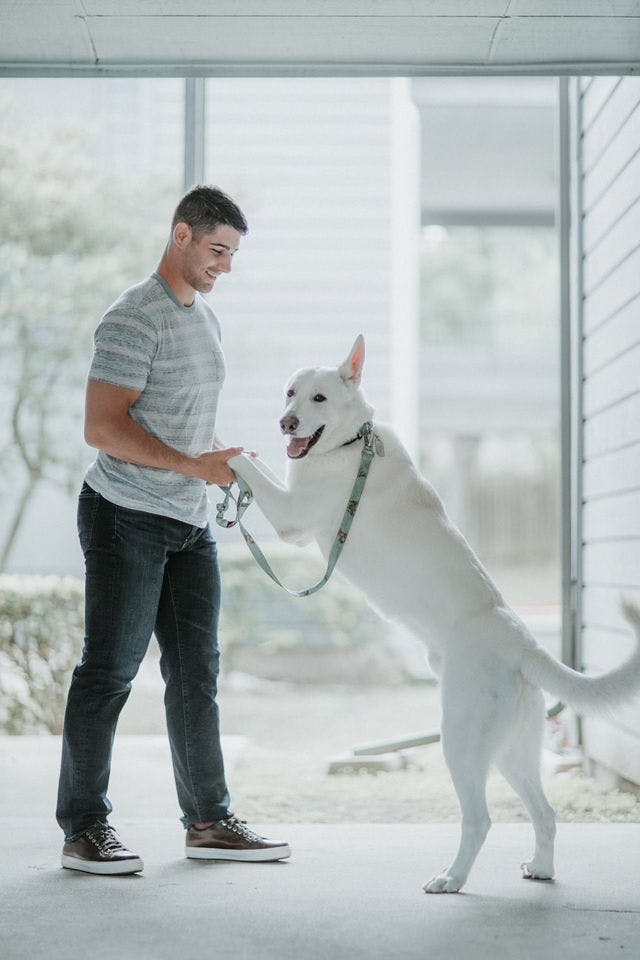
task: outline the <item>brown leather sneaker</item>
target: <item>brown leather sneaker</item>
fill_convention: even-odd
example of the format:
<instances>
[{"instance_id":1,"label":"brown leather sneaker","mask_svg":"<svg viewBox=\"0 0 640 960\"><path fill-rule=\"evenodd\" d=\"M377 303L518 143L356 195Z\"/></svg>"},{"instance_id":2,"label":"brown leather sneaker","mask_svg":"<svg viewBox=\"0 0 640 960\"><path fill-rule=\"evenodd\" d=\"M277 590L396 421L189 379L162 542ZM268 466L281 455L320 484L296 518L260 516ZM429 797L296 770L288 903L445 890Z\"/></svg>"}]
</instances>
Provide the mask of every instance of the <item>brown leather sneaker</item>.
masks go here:
<instances>
[{"instance_id":1,"label":"brown leather sneaker","mask_svg":"<svg viewBox=\"0 0 640 960\"><path fill-rule=\"evenodd\" d=\"M248 828L243 821L233 816L217 821L201 830L193 826L188 828L186 840L186 857L196 859L217 859L254 862L265 861L272 861L288 858L291 854L288 843L272 841L260 836Z\"/></svg>"},{"instance_id":2,"label":"brown leather sneaker","mask_svg":"<svg viewBox=\"0 0 640 960\"><path fill-rule=\"evenodd\" d=\"M61 862L63 867L90 873L108 875L137 873L143 870L143 860L125 847L120 840L114 828L103 822L98 822L80 837L73 841L68 841L64 844Z\"/></svg>"}]
</instances>

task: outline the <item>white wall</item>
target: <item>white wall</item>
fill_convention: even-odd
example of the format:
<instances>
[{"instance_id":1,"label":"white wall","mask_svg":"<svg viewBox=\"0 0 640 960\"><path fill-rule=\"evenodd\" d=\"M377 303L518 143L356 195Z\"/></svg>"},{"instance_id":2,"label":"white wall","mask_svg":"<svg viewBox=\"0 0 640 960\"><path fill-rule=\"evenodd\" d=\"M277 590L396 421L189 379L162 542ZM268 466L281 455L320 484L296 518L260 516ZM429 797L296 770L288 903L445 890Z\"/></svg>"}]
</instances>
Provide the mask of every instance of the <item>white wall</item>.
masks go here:
<instances>
[{"instance_id":1,"label":"white wall","mask_svg":"<svg viewBox=\"0 0 640 960\"><path fill-rule=\"evenodd\" d=\"M621 590L640 601L640 78L597 78L581 81L581 171L583 199L583 364L584 450L582 528L583 547L582 632L583 661L587 672L598 672L616 666L632 648L632 638L617 609ZM586 718L584 732L587 754L624 777L640 783L640 706L617 710L615 723Z\"/></svg>"}]
</instances>

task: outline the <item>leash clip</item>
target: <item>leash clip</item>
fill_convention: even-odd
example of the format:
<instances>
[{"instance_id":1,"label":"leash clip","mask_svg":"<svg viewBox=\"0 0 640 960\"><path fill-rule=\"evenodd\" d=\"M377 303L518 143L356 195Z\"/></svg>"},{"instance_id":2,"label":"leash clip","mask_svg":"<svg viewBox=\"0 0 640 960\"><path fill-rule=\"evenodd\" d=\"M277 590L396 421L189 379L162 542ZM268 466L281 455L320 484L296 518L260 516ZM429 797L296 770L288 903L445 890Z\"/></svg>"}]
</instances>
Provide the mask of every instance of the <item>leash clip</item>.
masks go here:
<instances>
[{"instance_id":1,"label":"leash clip","mask_svg":"<svg viewBox=\"0 0 640 960\"><path fill-rule=\"evenodd\" d=\"M367 421L362 425L360 433L364 440L364 447L370 451L374 450L379 457L384 457L385 455L384 445L381 438L374 430L372 421Z\"/></svg>"},{"instance_id":2,"label":"leash clip","mask_svg":"<svg viewBox=\"0 0 640 960\"><path fill-rule=\"evenodd\" d=\"M372 421L366 421L361 427L357 435L364 439L364 447L371 450L373 446L373 441L374 437L373 430L373 425Z\"/></svg>"}]
</instances>

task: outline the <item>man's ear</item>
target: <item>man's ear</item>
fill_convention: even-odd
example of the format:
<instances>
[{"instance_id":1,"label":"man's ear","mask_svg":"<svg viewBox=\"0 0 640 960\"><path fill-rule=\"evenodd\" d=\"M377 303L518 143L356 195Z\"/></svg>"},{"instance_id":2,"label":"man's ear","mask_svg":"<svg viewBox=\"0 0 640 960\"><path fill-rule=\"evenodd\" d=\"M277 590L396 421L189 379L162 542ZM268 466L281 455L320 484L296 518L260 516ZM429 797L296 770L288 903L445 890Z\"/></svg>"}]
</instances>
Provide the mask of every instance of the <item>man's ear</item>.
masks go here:
<instances>
[{"instance_id":1,"label":"man's ear","mask_svg":"<svg viewBox=\"0 0 640 960\"><path fill-rule=\"evenodd\" d=\"M192 239L192 229L190 225L182 221L177 223L172 233L172 237L175 244L180 248L188 246Z\"/></svg>"},{"instance_id":2,"label":"man's ear","mask_svg":"<svg viewBox=\"0 0 640 960\"><path fill-rule=\"evenodd\" d=\"M365 343L363 335L359 334L356 339L349 355L342 365L339 368L340 375L345 382L352 382L356 387L360 384L365 355Z\"/></svg>"}]
</instances>

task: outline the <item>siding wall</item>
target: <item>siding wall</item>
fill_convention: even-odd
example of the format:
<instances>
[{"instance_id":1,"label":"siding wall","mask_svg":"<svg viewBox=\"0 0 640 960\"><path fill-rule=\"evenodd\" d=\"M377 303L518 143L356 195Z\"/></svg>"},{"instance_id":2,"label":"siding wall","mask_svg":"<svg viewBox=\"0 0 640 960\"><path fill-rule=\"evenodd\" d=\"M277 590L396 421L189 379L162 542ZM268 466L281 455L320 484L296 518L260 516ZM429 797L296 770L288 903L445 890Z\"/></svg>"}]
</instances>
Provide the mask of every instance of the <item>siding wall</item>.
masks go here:
<instances>
[{"instance_id":1,"label":"siding wall","mask_svg":"<svg viewBox=\"0 0 640 960\"><path fill-rule=\"evenodd\" d=\"M580 81L580 175L583 201L582 236L583 278L583 379L582 632L582 661L589 674L615 667L632 649L633 640L617 608L621 590L640 601L640 79L611 77ZM615 723L587 718L584 725L585 748L590 757L628 779L640 783L640 705L616 711Z\"/></svg>"}]
</instances>

